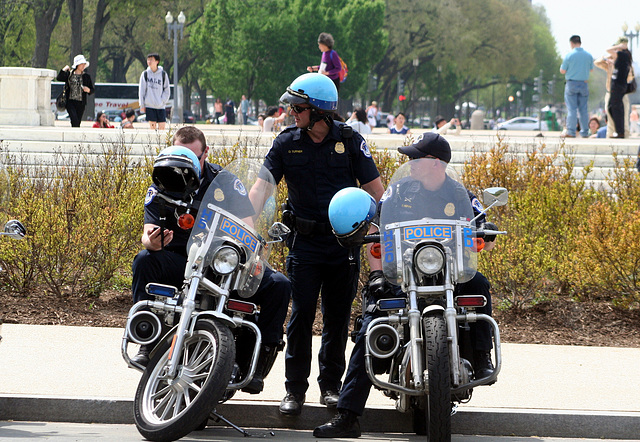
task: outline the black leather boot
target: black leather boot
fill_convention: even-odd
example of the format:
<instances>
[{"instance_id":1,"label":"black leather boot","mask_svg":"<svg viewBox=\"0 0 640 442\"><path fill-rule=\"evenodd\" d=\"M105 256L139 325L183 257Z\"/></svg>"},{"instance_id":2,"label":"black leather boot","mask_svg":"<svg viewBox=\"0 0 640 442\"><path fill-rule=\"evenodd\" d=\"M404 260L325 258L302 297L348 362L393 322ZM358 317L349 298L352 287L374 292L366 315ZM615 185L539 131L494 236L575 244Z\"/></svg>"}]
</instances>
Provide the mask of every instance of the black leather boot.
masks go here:
<instances>
[{"instance_id":1,"label":"black leather boot","mask_svg":"<svg viewBox=\"0 0 640 442\"><path fill-rule=\"evenodd\" d=\"M357 438L361 436L361 431L357 415L351 411L343 409L338 409L338 413L328 422L314 429L313 436L319 438Z\"/></svg>"},{"instance_id":2,"label":"black leather boot","mask_svg":"<svg viewBox=\"0 0 640 442\"><path fill-rule=\"evenodd\" d=\"M488 377L493 374L494 368L491 357L491 351L477 351L477 349L474 353L474 360L475 378L480 379Z\"/></svg>"},{"instance_id":3,"label":"black leather boot","mask_svg":"<svg viewBox=\"0 0 640 442\"><path fill-rule=\"evenodd\" d=\"M280 345L262 344L255 372L253 377L249 384L241 390L250 394L258 394L264 389L264 379L269 373L275 362Z\"/></svg>"},{"instance_id":4,"label":"black leather boot","mask_svg":"<svg viewBox=\"0 0 640 442\"><path fill-rule=\"evenodd\" d=\"M149 361L149 355L150 351L153 347L154 346L146 345L141 345L137 354L131 358L131 361L139 364L145 367L148 365Z\"/></svg>"}]
</instances>

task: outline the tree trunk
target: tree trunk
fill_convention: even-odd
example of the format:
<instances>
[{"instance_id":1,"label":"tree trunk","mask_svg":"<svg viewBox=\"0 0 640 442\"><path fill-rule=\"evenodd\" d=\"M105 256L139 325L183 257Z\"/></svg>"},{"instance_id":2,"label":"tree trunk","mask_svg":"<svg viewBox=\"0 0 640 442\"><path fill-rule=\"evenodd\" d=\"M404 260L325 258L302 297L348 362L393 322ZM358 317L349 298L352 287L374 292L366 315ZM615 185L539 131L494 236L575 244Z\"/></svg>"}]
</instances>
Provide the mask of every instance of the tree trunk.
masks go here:
<instances>
[{"instance_id":1,"label":"tree trunk","mask_svg":"<svg viewBox=\"0 0 640 442\"><path fill-rule=\"evenodd\" d=\"M71 24L71 37L70 56L74 57L79 54L83 54L82 43L82 30L83 8L83 0L67 0L67 2Z\"/></svg>"},{"instance_id":2,"label":"tree trunk","mask_svg":"<svg viewBox=\"0 0 640 442\"><path fill-rule=\"evenodd\" d=\"M34 3L34 18L36 30L36 40L34 54L32 61L32 67L37 68L46 68L48 60L51 35L58 21L61 12L63 0L41 0Z\"/></svg>"},{"instance_id":3,"label":"tree trunk","mask_svg":"<svg viewBox=\"0 0 640 442\"><path fill-rule=\"evenodd\" d=\"M100 50L103 33L105 27L110 18L110 12L105 12L108 4L108 0L98 0L94 24L93 37L92 37L88 72L94 82L97 82L97 73L98 57ZM95 94L88 96L86 115L95 115Z\"/></svg>"}]
</instances>

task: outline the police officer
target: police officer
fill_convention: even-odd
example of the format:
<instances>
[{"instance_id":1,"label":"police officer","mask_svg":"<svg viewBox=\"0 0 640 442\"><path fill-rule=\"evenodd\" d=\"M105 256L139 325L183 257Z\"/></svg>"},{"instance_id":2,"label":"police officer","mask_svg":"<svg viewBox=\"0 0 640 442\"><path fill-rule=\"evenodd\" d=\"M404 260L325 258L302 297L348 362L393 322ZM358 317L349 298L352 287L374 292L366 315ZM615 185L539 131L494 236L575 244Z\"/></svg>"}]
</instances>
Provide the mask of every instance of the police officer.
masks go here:
<instances>
[{"instance_id":1,"label":"police officer","mask_svg":"<svg viewBox=\"0 0 640 442\"><path fill-rule=\"evenodd\" d=\"M447 176L445 170L451 158L451 151L448 142L440 135L430 131L420 136L413 145L399 148L399 152L407 155L412 159L423 158L416 168L411 168L411 177L398 182L386 192L379 205L392 204L400 218L415 219L412 209L426 207L417 200L421 198L438 198L437 194L445 188L450 197L447 202L431 201L429 205L438 207L439 214L433 213L431 217L442 217L442 213L449 213L447 217L456 218L458 208L468 204L470 199L474 212L483 210L475 195L465 192L464 187ZM343 389L340 394L337 406L338 412L330 421L316 428L313 433L314 437L323 438L360 438L361 432L358 417L362 415L372 384L366 372L365 363L365 333L369 324L380 313L371 308L367 308L351 355ZM474 353L477 378L486 377L493 373L490 351L492 344L490 328L477 331L477 322L471 336ZM367 305L375 305L376 297L391 297L401 295L400 288L386 283L382 271L382 262L375 258L368 254L372 271L369 277ZM456 294L483 294L487 299L487 306L476 311L491 315L491 300L488 280L477 271L473 279L456 287ZM447 204L452 201L459 201L446 211ZM493 246L494 242L487 242L486 250L490 250ZM477 220L480 224L484 221L483 217Z\"/></svg>"},{"instance_id":2,"label":"police officer","mask_svg":"<svg viewBox=\"0 0 640 442\"><path fill-rule=\"evenodd\" d=\"M278 408L283 415L299 415L305 400L312 357L312 330L319 293L322 298L323 329L319 359L319 371L320 403L329 407L336 406L345 366L345 353L351 306L356 293L359 270L359 255L341 247L332 232L328 217L328 205L334 194L345 187L351 187L359 185L378 201L384 190L375 164L365 140L345 124L334 121L332 117L337 108L338 96L335 85L327 76L316 73L307 73L294 80L279 100L290 105L290 114L295 118L295 125L288 127L278 135L266 157L264 164L278 183L284 176L288 191L288 207L283 218L294 229L288 240L287 272L292 284L292 314L287 328L286 375L286 395ZM254 205L263 203L254 199Z\"/></svg>"},{"instance_id":3,"label":"police officer","mask_svg":"<svg viewBox=\"0 0 640 442\"><path fill-rule=\"evenodd\" d=\"M157 193L170 191L175 189L165 189L154 184L149 188L145 202L142 243L145 248L135 258L132 266L133 274L132 289L134 302L153 298L144 291L148 282L169 284L178 287L182 286L187 258L186 248L192 228L181 228L172 208L164 207ZM285 276L266 267L262 281L256 293L246 300L261 306L258 322L263 342L254 377L251 383L242 390L254 394L263 390L263 380L275 360L278 349L282 348L281 342L291 291L291 284ZM193 203L198 204L216 177L215 186L222 182L223 192L240 192L234 188L235 176L223 170L220 166L206 162L208 148L203 132L192 126L184 126L175 133L173 140L174 147L162 151L156 159L157 167L170 158L182 156L192 160L193 166L202 179L196 180L191 177L180 178L181 187L188 187L181 196L188 199L194 192ZM145 366L149 360L149 352L154 345L143 346L131 360ZM161 174L174 172L178 170L186 171L190 167L166 168L154 167L155 181L163 181ZM254 212L249 198L242 214L236 214L244 217L251 224L251 216Z\"/></svg>"}]
</instances>

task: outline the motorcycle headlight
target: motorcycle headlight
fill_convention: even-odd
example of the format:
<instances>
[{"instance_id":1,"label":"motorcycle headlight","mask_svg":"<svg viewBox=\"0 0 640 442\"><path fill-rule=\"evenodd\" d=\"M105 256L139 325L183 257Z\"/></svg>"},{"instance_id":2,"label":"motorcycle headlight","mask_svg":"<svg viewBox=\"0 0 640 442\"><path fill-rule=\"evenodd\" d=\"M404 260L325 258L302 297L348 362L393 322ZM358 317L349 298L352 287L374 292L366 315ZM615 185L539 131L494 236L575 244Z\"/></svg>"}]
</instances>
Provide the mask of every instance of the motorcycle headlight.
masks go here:
<instances>
[{"instance_id":1,"label":"motorcycle headlight","mask_svg":"<svg viewBox=\"0 0 640 442\"><path fill-rule=\"evenodd\" d=\"M240 257L238 251L234 248L230 246L223 246L218 249L215 253L213 260L212 265L217 274L225 275L229 274L235 271L238 266L240 261Z\"/></svg>"},{"instance_id":2,"label":"motorcycle headlight","mask_svg":"<svg viewBox=\"0 0 640 442\"><path fill-rule=\"evenodd\" d=\"M441 249L431 246L425 246L416 253L415 260L415 265L420 272L426 275L433 275L441 271L443 267L445 258Z\"/></svg>"}]
</instances>

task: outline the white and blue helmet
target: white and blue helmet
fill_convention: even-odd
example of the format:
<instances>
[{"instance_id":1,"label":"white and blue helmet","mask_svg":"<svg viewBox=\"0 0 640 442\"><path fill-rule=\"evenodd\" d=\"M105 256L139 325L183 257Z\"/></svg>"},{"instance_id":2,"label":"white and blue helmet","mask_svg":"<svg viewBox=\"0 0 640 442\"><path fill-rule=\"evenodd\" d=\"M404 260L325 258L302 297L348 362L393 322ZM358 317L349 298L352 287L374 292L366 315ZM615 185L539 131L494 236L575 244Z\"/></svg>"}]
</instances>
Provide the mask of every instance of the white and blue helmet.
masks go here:
<instances>
[{"instance_id":1,"label":"white and blue helmet","mask_svg":"<svg viewBox=\"0 0 640 442\"><path fill-rule=\"evenodd\" d=\"M377 205L373 197L368 193L362 189L354 187L348 187L337 192L333 197L330 202L328 210L329 219L334 233L342 246L347 247L357 247L361 245L364 237L367 233L371 222L376 215Z\"/></svg>"},{"instance_id":2,"label":"white and blue helmet","mask_svg":"<svg viewBox=\"0 0 640 442\"><path fill-rule=\"evenodd\" d=\"M200 161L193 151L183 146L171 146L161 151L157 156L154 162L154 166L152 176L153 181L160 191L165 192L179 193L186 196L195 192L200 187L201 170Z\"/></svg>"},{"instance_id":3,"label":"white and blue helmet","mask_svg":"<svg viewBox=\"0 0 640 442\"><path fill-rule=\"evenodd\" d=\"M295 79L280 98L280 102L291 104L296 104L307 103L317 110L327 112L336 112L338 103L338 91L333 81L325 75L317 73L308 73L300 76Z\"/></svg>"}]
</instances>

